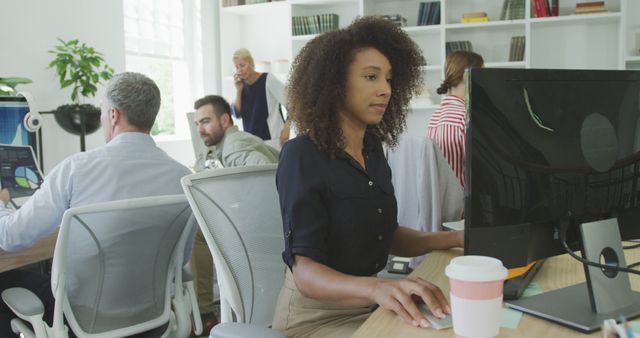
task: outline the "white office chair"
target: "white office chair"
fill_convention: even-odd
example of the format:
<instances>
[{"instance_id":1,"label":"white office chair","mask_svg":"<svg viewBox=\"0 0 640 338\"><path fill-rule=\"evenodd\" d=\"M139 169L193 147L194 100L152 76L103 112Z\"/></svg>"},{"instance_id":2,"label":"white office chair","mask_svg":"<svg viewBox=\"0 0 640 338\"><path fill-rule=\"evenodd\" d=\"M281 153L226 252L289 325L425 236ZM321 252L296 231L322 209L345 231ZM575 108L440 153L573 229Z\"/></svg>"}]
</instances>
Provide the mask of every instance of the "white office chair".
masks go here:
<instances>
[{"instance_id":1,"label":"white office chair","mask_svg":"<svg viewBox=\"0 0 640 338\"><path fill-rule=\"evenodd\" d=\"M283 283L285 266L281 257L284 246L282 230L282 222L275 182L276 165L228 168L212 170L186 176L181 181L191 207L213 256L220 291L221 311L221 323L212 329L210 337L220 338L235 337L285 337L279 332L268 328L272 321L277 298Z\"/></svg>"},{"instance_id":2,"label":"white office chair","mask_svg":"<svg viewBox=\"0 0 640 338\"><path fill-rule=\"evenodd\" d=\"M392 181L398 206L398 223L422 232L436 232L442 230L442 223L461 219L464 208L464 194L462 188L453 171L435 143L430 138L401 135L397 146L386 151L387 160L392 171ZM412 258L410 266L415 267L423 260L424 256Z\"/></svg>"},{"instance_id":3,"label":"white office chair","mask_svg":"<svg viewBox=\"0 0 640 338\"><path fill-rule=\"evenodd\" d=\"M90 205L68 209L64 215L58 236L53 260L51 284L55 302L52 328L42 320L44 308L40 300L30 291L20 288L7 289L2 294L3 299L19 318L12 321L12 329L26 337L68 337L65 319L73 332L80 337L107 338L128 336L159 328L163 331L162 337L188 337L191 331L191 314L196 320L200 319L192 285L182 284L185 249L191 246L196 224L184 195L171 195L123 200ZM31 323L33 331L25 322Z\"/></svg>"}]
</instances>

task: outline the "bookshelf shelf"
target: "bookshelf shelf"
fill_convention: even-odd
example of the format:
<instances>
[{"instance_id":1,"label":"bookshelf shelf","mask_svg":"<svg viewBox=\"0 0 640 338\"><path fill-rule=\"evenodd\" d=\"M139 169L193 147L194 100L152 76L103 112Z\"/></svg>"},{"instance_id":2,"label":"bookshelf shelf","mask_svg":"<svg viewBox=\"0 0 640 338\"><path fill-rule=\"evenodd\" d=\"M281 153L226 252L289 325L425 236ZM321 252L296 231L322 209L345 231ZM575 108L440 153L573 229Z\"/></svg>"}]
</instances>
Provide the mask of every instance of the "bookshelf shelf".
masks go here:
<instances>
[{"instance_id":1,"label":"bookshelf shelf","mask_svg":"<svg viewBox=\"0 0 640 338\"><path fill-rule=\"evenodd\" d=\"M292 40L295 41L307 41L312 39L318 35L316 34L309 34L307 35L296 35L291 37Z\"/></svg>"},{"instance_id":2,"label":"bookshelf shelf","mask_svg":"<svg viewBox=\"0 0 640 338\"><path fill-rule=\"evenodd\" d=\"M403 31L404 30L408 33L439 33L441 29L442 25L427 25L425 26L409 26L403 27Z\"/></svg>"},{"instance_id":3,"label":"bookshelf shelf","mask_svg":"<svg viewBox=\"0 0 640 338\"><path fill-rule=\"evenodd\" d=\"M640 63L640 56L630 56L625 58L625 61L629 63Z\"/></svg>"},{"instance_id":4,"label":"bookshelf shelf","mask_svg":"<svg viewBox=\"0 0 640 338\"><path fill-rule=\"evenodd\" d=\"M275 11L279 11L286 10L288 5L285 1L278 1L274 2L262 3L251 4L232 6L222 7L221 11L224 14L230 14L242 16L263 15L268 15Z\"/></svg>"},{"instance_id":5,"label":"bookshelf shelf","mask_svg":"<svg viewBox=\"0 0 640 338\"><path fill-rule=\"evenodd\" d=\"M289 0L290 5L311 6L319 6L338 5L353 4L357 4L360 2L357 0Z\"/></svg>"},{"instance_id":6,"label":"bookshelf shelf","mask_svg":"<svg viewBox=\"0 0 640 338\"><path fill-rule=\"evenodd\" d=\"M532 25L542 24L570 22L573 23L581 21L592 23L590 22L616 22L620 20L621 16L620 12L609 12L605 13L581 14L576 14L553 17L533 18L531 20Z\"/></svg>"},{"instance_id":7,"label":"bookshelf shelf","mask_svg":"<svg viewBox=\"0 0 640 338\"><path fill-rule=\"evenodd\" d=\"M485 63L485 67L490 68L525 68L526 66L526 62L522 61L507 61L505 62L489 62Z\"/></svg>"},{"instance_id":8,"label":"bookshelf shelf","mask_svg":"<svg viewBox=\"0 0 640 338\"><path fill-rule=\"evenodd\" d=\"M516 27L517 26L523 26L527 21L523 19L521 20L504 20L494 21L475 23L464 23L446 24L445 28L449 30L467 29L490 28L502 28L512 26Z\"/></svg>"}]
</instances>

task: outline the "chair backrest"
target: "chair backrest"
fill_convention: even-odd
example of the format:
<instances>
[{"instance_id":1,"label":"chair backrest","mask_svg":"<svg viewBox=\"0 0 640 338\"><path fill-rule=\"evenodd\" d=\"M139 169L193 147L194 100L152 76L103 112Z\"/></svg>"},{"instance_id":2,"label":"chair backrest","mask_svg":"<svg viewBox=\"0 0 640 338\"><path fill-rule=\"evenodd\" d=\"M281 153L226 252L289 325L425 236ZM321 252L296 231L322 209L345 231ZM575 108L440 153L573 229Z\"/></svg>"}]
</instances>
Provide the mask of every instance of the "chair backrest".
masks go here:
<instances>
[{"instance_id":1,"label":"chair backrest","mask_svg":"<svg viewBox=\"0 0 640 338\"><path fill-rule=\"evenodd\" d=\"M63 312L69 325L76 335L86 337L101 337L126 336L150 330L169 322L171 310L170 301L177 288L182 288L181 275L185 252L185 246L193 233L195 222L186 198L182 195L172 195L140 198L95 204L69 209L64 214L56 245L52 270L52 290L55 297L54 323L61 324Z\"/></svg>"},{"instance_id":2,"label":"chair backrest","mask_svg":"<svg viewBox=\"0 0 640 338\"><path fill-rule=\"evenodd\" d=\"M434 232L442 230L442 223L461 219L464 207L464 194L459 182L437 146L432 140L426 137L416 137L402 134L397 145L394 149L388 149L386 153L388 162L392 172L392 181L398 206L398 223L422 232ZM412 260L411 266L417 266L422 260L422 256Z\"/></svg>"},{"instance_id":3,"label":"chair backrest","mask_svg":"<svg viewBox=\"0 0 640 338\"><path fill-rule=\"evenodd\" d=\"M271 324L274 310L280 288L283 284L284 266L281 256L284 246L282 234L282 222L275 183L276 164L268 165L230 168L211 170L187 176L182 179L182 184L192 209L213 256L221 295L221 312L222 322L233 321L267 326Z\"/></svg>"}]
</instances>

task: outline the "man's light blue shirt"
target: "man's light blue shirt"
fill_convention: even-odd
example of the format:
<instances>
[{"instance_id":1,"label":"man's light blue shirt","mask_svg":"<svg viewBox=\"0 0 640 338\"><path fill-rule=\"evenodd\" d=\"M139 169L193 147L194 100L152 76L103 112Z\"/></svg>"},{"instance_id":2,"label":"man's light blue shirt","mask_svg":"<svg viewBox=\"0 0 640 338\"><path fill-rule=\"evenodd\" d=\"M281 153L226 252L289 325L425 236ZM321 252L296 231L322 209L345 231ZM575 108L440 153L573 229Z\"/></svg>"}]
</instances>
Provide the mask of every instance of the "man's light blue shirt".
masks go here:
<instances>
[{"instance_id":1,"label":"man's light blue shirt","mask_svg":"<svg viewBox=\"0 0 640 338\"><path fill-rule=\"evenodd\" d=\"M118 135L105 145L91 151L70 156L57 165L45 178L41 187L20 209L14 212L0 207L0 248L6 251L13 251L29 247L37 240L53 232L59 225L66 210L70 208L94 203L141 197L183 193L180 183L181 177L190 174L190 170L169 157L166 153L156 146L154 141L148 134L133 132Z\"/></svg>"}]
</instances>

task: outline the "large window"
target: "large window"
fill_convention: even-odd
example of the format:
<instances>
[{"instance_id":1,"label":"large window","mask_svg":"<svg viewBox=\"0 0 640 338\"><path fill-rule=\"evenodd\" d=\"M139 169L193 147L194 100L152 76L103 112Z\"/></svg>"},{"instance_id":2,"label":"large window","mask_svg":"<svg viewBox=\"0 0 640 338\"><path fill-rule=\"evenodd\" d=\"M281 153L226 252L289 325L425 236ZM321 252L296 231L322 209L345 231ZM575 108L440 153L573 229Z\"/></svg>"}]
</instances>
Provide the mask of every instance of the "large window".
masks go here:
<instances>
[{"instance_id":1,"label":"large window","mask_svg":"<svg viewBox=\"0 0 640 338\"><path fill-rule=\"evenodd\" d=\"M123 0L125 33L126 70L143 73L153 79L161 90L162 102L159 114L151 134L163 138L189 138L189 132L185 113L192 110L194 99L202 96L202 66L200 12L200 0Z\"/></svg>"}]
</instances>

